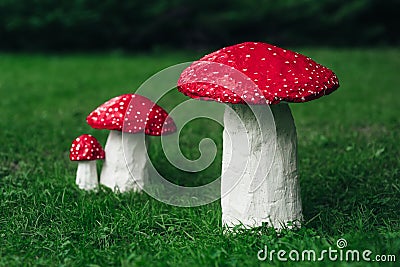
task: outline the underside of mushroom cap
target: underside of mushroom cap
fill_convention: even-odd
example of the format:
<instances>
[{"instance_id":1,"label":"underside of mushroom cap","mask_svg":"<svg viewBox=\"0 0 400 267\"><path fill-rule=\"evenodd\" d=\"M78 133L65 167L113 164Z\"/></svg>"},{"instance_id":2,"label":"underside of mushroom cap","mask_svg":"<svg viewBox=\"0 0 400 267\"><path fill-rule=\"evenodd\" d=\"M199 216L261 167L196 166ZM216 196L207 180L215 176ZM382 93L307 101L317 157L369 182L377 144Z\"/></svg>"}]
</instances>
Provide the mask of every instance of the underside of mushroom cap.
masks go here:
<instances>
[{"instance_id":1,"label":"underside of mushroom cap","mask_svg":"<svg viewBox=\"0 0 400 267\"><path fill-rule=\"evenodd\" d=\"M223 48L206 56L192 64L183 71L178 81L178 90L189 97L235 104L277 104L282 101L289 102L306 102L331 93L339 87L339 82L334 72L327 68L317 63L310 58L298 53L261 42L247 42Z\"/></svg>"},{"instance_id":2,"label":"underside of mushroom cap","mask_svg":"<svg viewBox=\"0 0 400 267\"><path fill-rule=\"evenodd\" d=\"M104 159L105 157L105 153L102 147L95 137L91 135L87 134L83 134L75 139L72 144L71 147L70 152L70 156L69 156L71 161L88 161L93 160Z\"/></svg>"},{"instance_id":3,"label":"underside of mushroom cap","mask_svg":"<svg viewBox=\"0 0 400 267\"><path fill-rule=\"evenodd\" d=\"M89 114L86 120L89 125L94 128L99 129L117 130L132 134L145 132L148 135L155 135L157 136L172 133L176 131L176 126L173 120L164 109L159 106L146 97L136 94L125 94L113 98L104 103Z\"/></svg>"}]
</instances>

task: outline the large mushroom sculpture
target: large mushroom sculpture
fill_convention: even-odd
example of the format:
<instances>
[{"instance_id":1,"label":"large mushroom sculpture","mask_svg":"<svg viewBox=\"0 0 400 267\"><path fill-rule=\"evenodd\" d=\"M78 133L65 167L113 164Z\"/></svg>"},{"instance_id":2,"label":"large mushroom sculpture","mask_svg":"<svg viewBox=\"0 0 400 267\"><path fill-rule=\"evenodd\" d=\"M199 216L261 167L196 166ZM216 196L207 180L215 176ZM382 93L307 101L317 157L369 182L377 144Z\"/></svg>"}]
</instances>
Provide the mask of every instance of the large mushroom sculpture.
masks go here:
<instances>
[{"instance_id":1,"label":"large mushroom sculpture","mask_svg":"<svg viewBox=\"0 0 400 267\"><path fill-rule=\"evenodd\" d=\"M99 143L96 138L91 135L87 134L83 134L75 139L72 143L69 157L71 161L78 161L78 165L76 177L76 185L81 189L90 191L91 190L96 190L98 186L98 178L96 162L98 160L105 159L105 153L102 147Z\"/></svg>"},{"instance_id":2,"label":"large mushroom sculpture","mask_svg":"<svg viewBox=\"0 0 400 267\"><path fill-rule=\"evenodd\" d=\"M227 103L224 115L223 150L221 184L222 224L228 228L233 226L255 227L267 224L277 229L284 227L299 227L303 219L297 168L297 140L295 124L288 103L300 103L310 101L331 93L339 87L339 81L334 72L301 54L261 42L247 42L223 48L196 61L183 71L178 81L178 90L191 98Z\"/></svg>"},{"instance_id":3,"label":"large mushroom sculpture","mask_svg":"<svg viewBox=\"0 0 400 267\"><path fill-rule=\"evenodd\" d=\"M112 189L112 190L121 192L132 191L140 192L143 188L145 181L148 176L146 165L147 163L147 152L145 139L143 134L157 136L174 133L176 129L175 123L165 110L146 97L136 94L125 94L112 98L101 105L88 115L86 120L89 125L96 129L105 129L110 130L105 147L105 151L107 156L104 162L100 176L100 183Z\"/></svg>"}]
</instances>

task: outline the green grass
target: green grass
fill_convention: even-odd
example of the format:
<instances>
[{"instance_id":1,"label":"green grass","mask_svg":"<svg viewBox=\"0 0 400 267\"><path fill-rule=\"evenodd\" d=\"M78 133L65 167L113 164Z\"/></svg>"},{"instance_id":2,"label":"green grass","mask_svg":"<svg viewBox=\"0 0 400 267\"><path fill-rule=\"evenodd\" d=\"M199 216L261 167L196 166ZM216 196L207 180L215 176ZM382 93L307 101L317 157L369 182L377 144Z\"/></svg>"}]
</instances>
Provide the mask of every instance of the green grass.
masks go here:
<instances>
[{"instance_id":1,"label":"green grass","mask_svg":"<svg viewBox=\"0 0 400 267\"><path fill-rule=\"evenodd\" d=\"M303 206L306 223L300 231L288 231L278 234L268 229L242 232L235 235L224 235L221 228L221 214L219 201L198 208L178 208L161 203L146 195L128 194L115 194L103 189L98 193L88 193L78 190L74 183L76 164L69 161L68 152L72 140L82 133L92 133L104 144L108 132L91 129L85 122L86 115L99 104L113 96L132 91L153 74L170 65L196 59L199 55L180 53L141 55L24 55L0 54L0 266L34 265L99 266L119 265L128 266L267 266L270 262L257 261L257 252L266 245L271 249L317 249L336 248L335 241L341 237L347 240L349 249L370 249L374 254L395 254L398 262L386 265L398 266L400 259L400 130L398 74L400 67L400 49L371 50L301 49L299 50L333 69L341 80L341 88L332 95L309 103L292 105L299 138L299 163ZM151 157L155 166L171 180L181 184L196 185L217 177L221 160L220 152L210 168L198 174L190 174L174 169L163 156L158 138L152 138ZM199 157L198 142L202 137L212 138L220 150L222 128L216 124L194 121L181 133L181 148L186 156L193 158ZM185 97L172 93L174 97L166 98L163 105L168 111ZM297 266L296 263L274 261L274 266ZM351 266L383 266L382 263L368 263L362 262ZM329 262L307 263L325 267ZM329 265L344 266L349 263L334 262Z\"/></svg>"}]
</instances>

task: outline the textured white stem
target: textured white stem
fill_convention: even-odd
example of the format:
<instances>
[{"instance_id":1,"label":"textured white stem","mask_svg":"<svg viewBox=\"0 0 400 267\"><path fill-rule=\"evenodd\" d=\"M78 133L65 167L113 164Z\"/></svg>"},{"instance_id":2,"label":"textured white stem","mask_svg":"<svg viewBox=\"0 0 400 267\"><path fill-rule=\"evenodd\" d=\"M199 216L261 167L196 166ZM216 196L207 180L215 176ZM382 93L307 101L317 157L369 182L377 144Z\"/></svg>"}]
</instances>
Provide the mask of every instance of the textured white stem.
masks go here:
<instances>
[{"instance_id":1,"label":"textured white stem","mask_svg":"<svg viewBox=\"0 0 400 267\"><path fill-rule=\"evenodd\" d=\"M96 165L96 161L94 160L92 161L80 161L78 164L77 172L76 177L76 183L80 189L87 190L96 190L98 186L98 178Z\"/></svg>"},{"instance_id":2,"label":"textured white stem","mask_svg":"<svg viewBox=\"0 0 400 267\"><path fill-rule=\"evenodd\" d=\"M144 136L140 134L124 134L122 138L122 132L113 130L109 134L105 147L105 158L100 177L100 183L110 188L115 191L123 192L130 191L134 191L138 192L143 190L144 182L148 176L147 167L146 169L147 157Z\"/></svg>"},{"instance_id":3,"label":"textured white stem","mask_svg":"<svg viewBox=\"0 0 400 267\"><path fill-rule=\"evenodd\" d=\"M224 116L222 179L221 189L222 221L224 226L230 227L241 225L247 228L261 226L263 222L277 229L288 226L288 222L294 222L294 226L299 226L302 219L302 210L297 170L297 144L296 129L290 109L287 104L270 105L272 115L267 106L256 106L234 105L226 108Z\"/></svg>"}]
</instances>

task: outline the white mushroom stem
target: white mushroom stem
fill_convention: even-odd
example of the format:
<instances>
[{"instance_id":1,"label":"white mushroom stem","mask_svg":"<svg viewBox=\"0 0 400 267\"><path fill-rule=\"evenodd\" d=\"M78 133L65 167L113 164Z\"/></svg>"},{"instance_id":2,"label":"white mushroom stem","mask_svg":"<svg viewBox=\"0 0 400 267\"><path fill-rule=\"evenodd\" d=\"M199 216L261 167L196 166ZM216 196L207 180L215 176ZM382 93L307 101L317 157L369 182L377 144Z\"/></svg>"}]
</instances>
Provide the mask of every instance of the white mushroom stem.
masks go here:
<instances>
[{"instance_id":1,"label":"white mushroom stem","mask_svg":"<svg viewBox=\"0 0 400 267\"><path fill-rule=\"evenodd\" d=\"M300 226L302 219L302 209L297 169L297 141L295 124L289 106L283 103L276 105L271 105L272 116L268 106L255 105L250 107L243 105L231 105L226 107L224 118L221 198L222 212L222 222L224 226L229 228L239 225L246 228L261 226L265 223L279 230L284 227Z\"/></svg>"},{"instance_id":2,"label":"white mushroom stem","mask_svg":"<svg viewBox=\"0 0 400 267\"><path fill-rule=\"evenodd\" d=\"M76 183L80 189L86 190L88 191L92 190L96 190L98 186L98 178L96 164L96 160L92 160L90 161L82 161L78 162L77 174L76 175Z\"/></svg>"},{"instance_id":3,"label":"white mushroom stem","mask_svg":"<svg viewBox=\"0 0 400 267\"><path fill-rule=\"evenodd\" d=\"M141 191L148 176L146 165L147 161L147 151L145 145L144 135L140 134L124 134L122 137L122 132L114 130L111 130L105 146L105 158L100 177L100 183L110 188L114 191L124 192L129 191L133 191L137 192Z\"/></svg>"}]
</instances>

